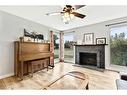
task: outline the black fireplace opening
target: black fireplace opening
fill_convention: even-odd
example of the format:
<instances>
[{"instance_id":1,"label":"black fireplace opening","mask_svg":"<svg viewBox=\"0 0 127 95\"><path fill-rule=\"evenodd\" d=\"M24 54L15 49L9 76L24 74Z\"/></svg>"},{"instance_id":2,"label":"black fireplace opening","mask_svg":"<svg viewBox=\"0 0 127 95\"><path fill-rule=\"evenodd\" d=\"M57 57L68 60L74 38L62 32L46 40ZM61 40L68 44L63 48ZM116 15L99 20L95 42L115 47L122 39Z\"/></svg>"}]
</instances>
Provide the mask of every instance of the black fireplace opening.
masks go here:
<instances>
[{"instance_id":1,"label":"black fireplace opening","mask_svg":"<svg viewBox=\"0 0 127 95\"><path fill-rule=\"evenodd\" d=\"M80 52L79 55L80 59L79 57L80 61L79 59L80 64L79 62L80 65L84 65L97 66L97 54L95 53L90 53L84 52Z\"/></svg>"}]
</instances>

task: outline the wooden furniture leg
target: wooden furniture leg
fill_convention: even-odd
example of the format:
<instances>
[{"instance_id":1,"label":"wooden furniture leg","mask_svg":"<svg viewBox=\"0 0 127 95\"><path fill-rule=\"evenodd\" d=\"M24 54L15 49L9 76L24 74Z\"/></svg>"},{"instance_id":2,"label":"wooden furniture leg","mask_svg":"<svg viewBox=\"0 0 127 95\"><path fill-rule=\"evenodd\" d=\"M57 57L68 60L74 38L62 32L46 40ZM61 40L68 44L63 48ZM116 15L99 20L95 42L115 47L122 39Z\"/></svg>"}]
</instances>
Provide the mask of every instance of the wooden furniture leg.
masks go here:
<instances>
[{"instance_id":1,"label":"wooden furniture leg","mask_svg":"<svg viewBox=\"0 0 127 95\"><path fill-rule=\"evenodd\" d=\"M44 69L44 62L42 60L42 69Z\"/></svg>"},{"instance_id":2,"label":"wooden furniture leg","mask_svg":"<svg viewBox=\"0 0 127 95\"><path fill-rule=\"evenodd\" d=\"M31 66L31 77L33 77L33 66L32 62L30 62Z\"/></svg>"},{"instance_id":3,"label":"wooden furniture leg","mask_svg":"<svg viewBox=\"0 0 127 95\"><path fill-rule=\"evenodd\" d=\"M86 90L89 90L89 82L86 86Z\"/></svg>"},{"instance_id":4,"label":"wooden furniture leg","mask_svg":"<svg viewBox=\"0 0 127 95\"><path fill-rule=\"evenodd\" d=\"M21 72L20 79L23 80L23 75L24 71L23 70L23 66L24 62L22 60L21 62Z\"/></svg>"},{"instance_id":5,"label":"wooden furniture leg","mask_svg":"<svg viewBox=\"0 0 127 95\"><path fill-rule=\"evenodd\" d=\"M48 71L49 62L50 61L46 60L47 70Z\"/></svg>"}]
</instances>

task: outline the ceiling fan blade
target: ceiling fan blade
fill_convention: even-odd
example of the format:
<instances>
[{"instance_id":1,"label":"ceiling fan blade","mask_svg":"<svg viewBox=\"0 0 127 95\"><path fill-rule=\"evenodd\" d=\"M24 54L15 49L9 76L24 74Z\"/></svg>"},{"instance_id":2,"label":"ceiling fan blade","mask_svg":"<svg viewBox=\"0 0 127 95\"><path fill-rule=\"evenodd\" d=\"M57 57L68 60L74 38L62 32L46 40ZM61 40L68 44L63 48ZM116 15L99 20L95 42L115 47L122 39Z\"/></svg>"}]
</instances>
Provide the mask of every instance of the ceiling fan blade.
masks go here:
<instances>
[{"instance_id":1,"label":"ceiling fan blade","mask_svg":"<svg viewBox=\"0 0 127 95\"><path fill-rule=\"evenodd\" d=\"M75 16L83 19L86 15L81 14L76 12L71 13Z\"/></svg>"},{"instance_id":2,"label":"ceiling fan blade","mask_svg":"<svg viewBox=\"0 0 127 95\"><path fill-rule=\"evenodd\" d=\"M85 6L86 5L75 5L73 6L77 9L76 10L81 8Z\"/></svg>"},{"instance_id":3,"label":"ceiling fan blade","mask_svg":"<svg viewBox=\"0 0 127 95\"><path fill-rule=\"evenodd\" d=\"M50 13L45 14L49 16L54 15L58 15L62 13L63 12L54 12Z\"/></svg>"}]
</instances>

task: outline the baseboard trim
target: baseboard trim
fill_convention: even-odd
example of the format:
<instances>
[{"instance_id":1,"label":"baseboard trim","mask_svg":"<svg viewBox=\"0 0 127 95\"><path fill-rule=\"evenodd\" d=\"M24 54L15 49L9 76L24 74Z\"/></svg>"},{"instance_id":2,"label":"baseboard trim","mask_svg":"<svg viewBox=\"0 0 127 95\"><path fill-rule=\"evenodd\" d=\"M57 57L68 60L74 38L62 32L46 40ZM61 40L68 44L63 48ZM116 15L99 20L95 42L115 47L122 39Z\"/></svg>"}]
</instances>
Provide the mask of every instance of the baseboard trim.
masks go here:
<instances>
[{"instance_id":1,"label":"baseboard trim","mask_svg":"<svg viewBox=\"0 0 127 95\"><path fill-rule=\"evenodd\" d=\"M7 73L9 74L2 75L1 74L0 79L6 78L7 77L14 76L14 73Z\"/></svg>"}]
</instances>

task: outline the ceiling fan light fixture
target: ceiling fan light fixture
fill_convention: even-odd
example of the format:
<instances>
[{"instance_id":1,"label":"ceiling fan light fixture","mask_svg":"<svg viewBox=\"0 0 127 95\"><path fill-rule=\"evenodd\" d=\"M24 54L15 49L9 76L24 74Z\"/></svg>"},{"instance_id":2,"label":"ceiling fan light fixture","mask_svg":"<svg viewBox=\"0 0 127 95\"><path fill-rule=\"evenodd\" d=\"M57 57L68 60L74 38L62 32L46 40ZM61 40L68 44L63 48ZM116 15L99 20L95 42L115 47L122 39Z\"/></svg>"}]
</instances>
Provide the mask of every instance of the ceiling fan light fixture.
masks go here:
<instances>
[{"instance_id":1,"label":"ceiling fan light fixture","mask_svg":"<svg viewBox=\"0 0 127 95\"><path fill-rule=\"evenodd\" d=\"M73 19L74 17L74 15L72 14L70 14L70 18Z\"/></svg>"},{"instance_id":2,"label":"ceiling fan light fixture","mask_svg":"<svg viewBox=\"0 0 127 95\"><path fill-rule=\"evenodd\" d=\"M67 22L67 19L63 19L63 22Z\"/></svg>"},{"instance_id":3,"label":"ceiling fan light fixture","mask_svg":"<svg viewBox=\"0 0 127 95\"><path fill-rule=\"evenodd\" d=\"M66 17L67 21L68 21L72 20L71 19L69 16L67 19Z\"/></svg>"},{"instance_id":4,"label":"ceiling fan light fixture","mask_svg":"<svg viewBox=\"0 0 127 95\"><path fill-rule=\"evenodd\" d=\"M70 22L66 19L62 19L62 21L66 24Z\"/></svg>"},{"instance_id":5,"label":"ceiling fan light fixture","mask_svg":"<svg viewBox=\"0 0 127 95\"><path fill-rule=\"evenodd\" d=\"M70 17L65 17L63 14L62 18L62 22L63 20L64 24L69 24L70 19L71 21Z\"/></svg>"},{"instance_id":6,"label":"ceiling fan light fixture","mask_svg":"<svg viewBox=\"0 0 127 95\"><path fill-rule=\"evenodd\" d=\"M74 17L74 15L70 13L66 12L62 14L62 20L65 24L68 24L70 20L72 20ZM66 22L67 23L65 23L65 22Z\"/></svg>"},{"instance_id":7,"label":"ceiling fan light fixture","mask_svg":"<svg viewBox=\"0 0 127 95\"><path fill-rule=\"evenodd\" d=\"M69 18L70 14L67 12L65 12L64 15L65 18Z\"/></svg>"}]
</instances>

